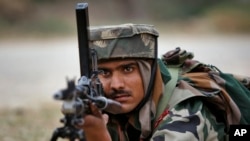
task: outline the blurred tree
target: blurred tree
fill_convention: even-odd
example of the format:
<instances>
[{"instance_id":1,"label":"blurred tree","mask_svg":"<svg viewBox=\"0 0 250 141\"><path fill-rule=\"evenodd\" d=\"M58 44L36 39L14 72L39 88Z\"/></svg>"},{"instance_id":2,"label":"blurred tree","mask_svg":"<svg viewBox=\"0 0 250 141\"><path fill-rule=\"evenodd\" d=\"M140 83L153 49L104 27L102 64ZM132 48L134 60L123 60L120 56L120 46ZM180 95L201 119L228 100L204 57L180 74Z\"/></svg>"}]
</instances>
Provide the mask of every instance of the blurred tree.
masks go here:
<instances>
[{"instance_id":1,"label":"blurred tree","mask_svg":"<svg viewBox=\"0 0 250 141\"><path fill-rule=\"evenodd\" d=\"M148 0L85 0L81 2L88 2L89 4L90 25L103 24L109 24L112 20L112 24L128 22L151 22L155 23L160 22L167 22L182 23L189 22L194 19L197 20L201 17L212 21L214 20L213 24L218 24L222 27L226 27L220 24L224 23L223 19L228 23L232 23L227 27L232 27L237 30L240 26L245 27L241 30L249 29L250 7L250 1L248 0L205 0L158 0L156 1ZM68 28L69 29L71 28L67 26L75 26L74 8L76 3L80 1L72 0L74 1L68 0L0 0L0 30L6 30L13 29L13 31L20 28L25 28L23 31L38 29L42 31L55 31L51 29L59 27L56 31ZM237 22L229 22L234 19L235 15L237 18ZM227 18L223 18L223 15L227 15ZM14 30L13 25L17 26ZM236 16L238 15L245 15L243 16ZM234 10L232 12L226 12Z\"/></svg>"},{"instance_id":2,"label":"blurred tree","mask_svg":"<svg viewBox=\"0 0 250 141\"><path fill-rule=\"evenodd\" d=\"M0 0L0 20L3 20L10 24L14 24L19 22L19 21L23 19L27 19L32 13L33 8L30 2L30 0L10 0Z\"/></svg>"}]
</instances>

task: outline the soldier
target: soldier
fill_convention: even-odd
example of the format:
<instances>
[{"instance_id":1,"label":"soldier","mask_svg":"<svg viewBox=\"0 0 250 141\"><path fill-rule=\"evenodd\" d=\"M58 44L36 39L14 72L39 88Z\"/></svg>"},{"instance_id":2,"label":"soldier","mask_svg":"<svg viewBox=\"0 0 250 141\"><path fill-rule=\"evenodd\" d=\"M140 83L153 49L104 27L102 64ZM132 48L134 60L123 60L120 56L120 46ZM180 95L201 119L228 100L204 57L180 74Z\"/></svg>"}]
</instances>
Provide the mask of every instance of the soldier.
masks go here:
<instances>
[{"instance_id":1,"label":"soldier","mask_svg":"<svg viewBox=\"0 0 250 141\"><path fill-rule=\"evenodd\" d=\"M174 61L169 61L169 64L185 60L189 60L193 57L192 53L183 51L178 48L172 52L166 53L164 59L157 59L157 37L159 36L154 26L141 24L125 24L121 25L93 27L90 31L90 48L96 49L98 54L98 67L101 71L99 77L103 85L104 92L106 97L112 99L121 103L122 107L121 114L114 115L109 113L101 113L94 104L90 105L93 114L84 116L84 122L77 127L84 130L87 141L137 141L148 140L153 141L194 140L224 140L226 136L227 123L238 123L240 118L238 109L231 102L226 103L233 108L228 109L226 114L222 113L217 115L215 113L219 111L223 111L223 108L218 108L209 104L201 98L208 95L199 91L180 78L177 81L179 71L175 77L175 72L170 70L166 65L166 61L173 56L177 54L178 58ZM216 97L215 100L219 105L224 102L223 99ZM228 117L224 120L225 115Z\"/></svg>"}]
</instances>

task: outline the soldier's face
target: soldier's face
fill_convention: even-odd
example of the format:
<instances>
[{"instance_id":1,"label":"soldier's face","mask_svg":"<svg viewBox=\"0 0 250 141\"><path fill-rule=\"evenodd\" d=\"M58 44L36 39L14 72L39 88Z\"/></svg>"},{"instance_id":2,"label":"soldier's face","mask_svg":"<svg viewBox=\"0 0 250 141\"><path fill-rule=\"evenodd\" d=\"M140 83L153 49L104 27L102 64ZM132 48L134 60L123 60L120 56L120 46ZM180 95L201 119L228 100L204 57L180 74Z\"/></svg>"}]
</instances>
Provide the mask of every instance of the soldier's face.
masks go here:
<instances>
[{"instance_id":1,"label":"soldier's face","mask_svg":"<svg viewBox=\"0 0 250 141\"><path fill-rule=\"evenodd\" d=\"M103 71L99 76L101 82L102 82L105 94L106 97L112 99L121 103L122 105L122 113L126 113L132 111L140 102L143 99L144 95L144 91L143 84L140 72L138 65L135 60L112 60L114 61L105 62L98 64L98 68Z\"/></svg>"}]
</instances>

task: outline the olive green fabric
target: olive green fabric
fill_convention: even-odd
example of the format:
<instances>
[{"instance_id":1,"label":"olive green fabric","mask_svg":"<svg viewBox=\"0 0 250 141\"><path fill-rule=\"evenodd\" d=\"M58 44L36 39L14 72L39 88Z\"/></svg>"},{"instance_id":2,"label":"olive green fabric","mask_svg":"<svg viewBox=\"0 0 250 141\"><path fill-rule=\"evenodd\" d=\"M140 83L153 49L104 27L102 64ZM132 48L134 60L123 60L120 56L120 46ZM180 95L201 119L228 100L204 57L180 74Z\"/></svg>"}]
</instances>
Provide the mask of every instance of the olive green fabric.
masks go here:
<instances>
[{"instance_id":1,"label":"olive green fabric","mask_svg":"<svg viewBox=\"0 0 250 141\"><path fill-rule=\"evenodd\" d=\"M243 85L236 79L235 78L233 74L226 73L220 72L219 74L221 78L223 78L225 81L225 83L223 83L223 86L225 89L235 102L239 108L239 109L241 112L241 116L240 123L243 124L250 124L250 92L248 88ZM249 77L244 77L247 79L249 79Z\"/></svg>"}]
</instances>

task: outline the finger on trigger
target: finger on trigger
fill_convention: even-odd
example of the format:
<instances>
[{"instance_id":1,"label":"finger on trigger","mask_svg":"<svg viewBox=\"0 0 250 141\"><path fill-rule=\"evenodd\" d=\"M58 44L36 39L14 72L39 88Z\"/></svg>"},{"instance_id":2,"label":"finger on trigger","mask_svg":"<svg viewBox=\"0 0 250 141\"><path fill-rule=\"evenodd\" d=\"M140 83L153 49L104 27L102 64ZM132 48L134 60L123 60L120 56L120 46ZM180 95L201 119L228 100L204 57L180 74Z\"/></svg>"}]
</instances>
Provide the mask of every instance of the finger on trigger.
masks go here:
<instances>
[{"instance_id":1,"label":"finger on trigger","mask_svg":"<svg viewBox=\"0 0 250 141\"><path fill-rule=\"evenodd\" d=\"M90 107L92 114L98 117L101 117L102 115L100 111L95 104L96 103L90 103Z\"/></svg>"},{"instance_id":2,"label":"finger on trigger","mask_svg":"<svg viewBox=\"0 0 250 141\"><path fill-rule=\"evenodd\" d=\"M105 124L107 124L109 119L109 116L107 114L103 114L102 116L104 120Z\"/></svg>"}]
</instances>

